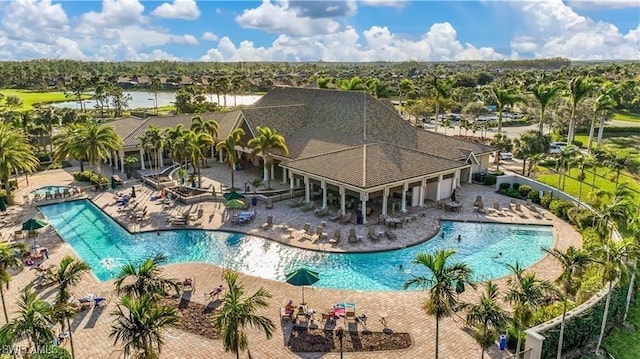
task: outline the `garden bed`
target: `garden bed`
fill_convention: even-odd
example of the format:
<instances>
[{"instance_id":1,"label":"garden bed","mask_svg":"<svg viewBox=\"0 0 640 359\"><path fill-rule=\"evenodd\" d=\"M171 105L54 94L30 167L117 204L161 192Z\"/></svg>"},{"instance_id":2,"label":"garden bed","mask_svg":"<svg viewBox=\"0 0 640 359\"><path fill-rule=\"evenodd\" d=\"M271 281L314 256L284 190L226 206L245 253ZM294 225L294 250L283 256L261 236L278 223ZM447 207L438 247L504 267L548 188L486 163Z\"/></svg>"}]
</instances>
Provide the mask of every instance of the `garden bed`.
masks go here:
<instances>
[{"instance_id":1,"label":"garden bed","mask_svg":"<svg viewBox=\"0 0 640 359\"><path fill-rule=\"evenodd\" d=\"M351 332L345 331L343 336L342 347L344 352L363 352L378 351L397 350L409 348L412 344L409 333L360 332ZM340 341L335 330L309 329L294 328L290 337L288 345L293 352L336 352L340 351Z\"/></svg>"},{"instance_id":2,"label":"garden bed","mask_svg":"<svg viewBox=\"0 0 640 359\"><path fill-rule=\"evenodd\" d=\"M211 339L219 339L219 335L214 329L212 325L212 319L215 307L216 306L206 306L180 298L168 297L161 300L161 303L171 308L177 308L182 317L176 327L187 332L205 337Z\"/></svg>"}]
</instances>

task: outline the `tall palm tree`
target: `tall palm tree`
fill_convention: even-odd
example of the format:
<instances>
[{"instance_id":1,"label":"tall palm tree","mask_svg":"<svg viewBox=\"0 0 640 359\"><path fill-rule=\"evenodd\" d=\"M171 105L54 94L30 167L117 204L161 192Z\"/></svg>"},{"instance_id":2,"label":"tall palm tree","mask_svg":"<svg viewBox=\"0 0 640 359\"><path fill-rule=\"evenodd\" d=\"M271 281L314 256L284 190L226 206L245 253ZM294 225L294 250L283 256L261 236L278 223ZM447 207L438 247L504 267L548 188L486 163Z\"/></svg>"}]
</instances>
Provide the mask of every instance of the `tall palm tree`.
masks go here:
<instances>
[{"instance_id":1,"label":"tall palm tree","mask_svg":"<svg viewBox=\"0 0 640 359\"><path fill-rule=\"evenodd\" d=\"M126 296L121 297L116 310L110 314L116 318L111 330L110 337L114 339L114 344L123 343L125 357L128 357L132 351L136 353L138 358L151 359L159 358L162 346L164 344L163 337L166 327L177 323L179 319L179 315L176 309L164 306L157 305L155 298L144 293L141 297L124 295Z\"/></svg>"},{"instance_id":2,"label":"tall palm tree","mask_svg":"<svg viewBox=\"0 0 640 359\"><path fill-rule=\"evenodd\" d=\"M600 140L602 136L602 130L603 132L605 118L604 113L608 110L613 110L617 106L616 102L613 98L616 88L612 82L607 81L598 89L599 93L592 106L593 116L590 127L587 151L591 153L595 128L595 123L599 115L600 117L598 139L598 145L600 145Z\"/></svg>"},{"instance_id":3,"label":"tall palm tree","mask_svg":"<svg viewBox=\"0 0 640 359\"><path fill-rule=\"evenodd\" d=\"M611 296L614 282L620 279L629 273L635 270L633 264L632 260L636 258L639 252L637 244L631 238L626 238L615 241L608 237L596 250L597 256L604 269L603 279L608 282L608 289L603 316L600 333L595 350L596 354L600 354L599 352L606 326Z\"/></svg>"},{"instance_id":4,"label":"tall palm tree","mask_svg":"<svg viewBox=\"0 0 640 359\"><path fill-rule=\"evenodd\" d=\"M23 263L20 259L19 255L27 250L27 245L23 242L19 243L0 243L0 298L2 302L3 310L5 319L5 323L9 323L4 294L4 289L9 290L9 284L12 277L8 270L10 268L18 268L22 267Z\"/></svg>"},{"instance_id":5,"label":"tall palm tree","mask_svg":"<svg viewBox=\"0 0 640 359\"><path fill-rule=\"evenodd\" d=\"M507 281L508 288L504 299L514 307L513 319L513 323L517 333L516 355L520 354L522 333L529 325L534 311L542 306L545 298L548 294L556 292L551 283L547 281L537 278L535 272L529 272L525 273L519 262L514 265L507 265L512 274Z\"/></svg>"},{"instance_id":6,"label":"tall palm tree","mask_svg":"<svg viewBox=\"0 0 640 359\"><path fill-rule=\"evenodd\" d=\"M415 86L412 80L405 78L400 81L398 85L398 89L400 100L400 112L402 115L403 109L403 99L409 96L409 94L415 91Z\"/></svg>"},{"instance_id":7,"label":"tall palm tree","mask_svg":"<svg viewBox=\"0 0 640 359\"><path fill-rule=\"evenodd\" d=\"M441 99L447 99L450 95L449 90L452 85L451 81L438 79L438 77L434 75L431 80L431 85L433 92L434 96L435 108L435 120L434 131L437 132L439 120L440 104Z\"/></svg>"},{"instance_id":8,"label":"tall palm tree","mask_svg":"<svg viewBox=\"0 0 640 359\"><path fill-rule=\"evenodd\" d=\"M216 151L225 151L227 156L226 161L229 166L231 170L231 189L235 188L235 171L234 167L238 160L238 155L236 151L236 146L242 146L241 138L246 134L242 128L237 128L231 132L227 138L223 141L218 143L216 146Z\"/></svg>"},{"instance_id":9,"label":"tall palm tree","mask_svg":"<svg viewBox=\"0 0 640 359\"><path fill-rule=\"evenodd\" d=\"M517 95L515 89L511 88L502 89L496 86L492 86L492 93L495 101L498 114L498 128L497 132L501 133L502 128L503 114L504 109L508 107L512 106L516 104L526 102L523 98Z\"/></svg>"},{"instance_id":10,"label":"tall palm tree","mask_svg":"<svg viewBox=\"0 0 640 359\"><path fill-rule=\"evenodd\" d=\"M116 292L127 296L134 296L141 297L146 294L153 298L158 298L170 291L175 291L177 294L179 290L175 280L164 278L160 266L166 262L166 257L160 253L156 255L146 259L137 266L133 263L129 263L122 266L115 282Z\"/></svg>"},{"instance_id":11,"label":"tall palm tree","mask_svg":"<svg viewBox=\"0 0 640 359\"><path fill-rule=\"evenodd\" d=\"M457 252L453 250L446 249L437 251L433 254L427 253L419 253L412 263L426 267L430 274L429 276L415 276L404 283L403 288L406 289L413 287L428 289L430 292L424 304L423 308L428 315L435 316L436 320L435 343L435 359L438 359L439 325L442 318L449 317L459 305L458 296L464 289L465 285L475 286L471 279L472 270L467 264L459 262L451 263L447 263L447 260Z\"/></svg>"},{"instance_id":12,"label":"tall palm tree","mask_svg":"<svg viewBox=\"0 0 640 359\"><path fill-rule=\"evenodd\" d=\"M139 138L140 143L146 153L152 149L153 149L155 153L155 160L156 176L159 171L160 163L159 155L165 145L165 139L164 134L161 128L153 125L149 125L149 126ZM153 171L154 166L150 159L151 164L151 168Z\"/></svg>"},{"instance_id":13,"label":"tall palm tree","mask_svg":"<svg viewBox=\"0 0 640 359\"><path fill-rule=\"evenodd\" d=\"M54 137L54 146L55 148L53 156L54 161L61 161L68 158L80 161L80 171L84 172L84 162L86 159L86 154L83 147L78 142L78 131L79 125L75 123L70 123L62 128L62 132Z\"/></svg>"},{"instance_id":14,"label":"tall palm tree","mask_svg":"<svg viewBox=\"0 0 640 359\"><path fill-rule=\"evenodd\" d=\"M268 317L257 315L257 311L268 307L267 299L271 298L271 294L264 288L260 288L251 296L245 297L245 288L238 280L238 273L233 271L224 271L223 276L229 289L223 298L222 309L215 313L212 320L213 326L220 335L225 352L233 352L239 359L240 352L248 349L248 339L245 330L248 327L255 327L264 332L267 339L271 338L275 329L273 322Z\"/></svg>"},{"instance_id":15,"label":"tall palm tree","mask_svg":"<svg viewBox=\"0 0 640 359\"><path fill-rule=\"evenodd\" d=\"M11 188L9 181L10 176L15 173L24 172L32 172L36 170L39 165L39 160L35 157L33 148L29 143L27 137L19 131L14 129L10 124L0 122L0 179L4 184L4 189L7 194L7 198L10 198Z\"/></svg>"},{"instance_id":16,"label":"tall palm tree","mask_svg":"<svg viewBox=\"0 0 640 359\"><path fill-rule=\"evenodd\" d=\"M157 116L158 112L158 92L163 89L162 88L162 84L159 78L158 77L154 77L150 79L149 91L150 90L154 95L154 101L155 113Z\"/></svg>"},{"instance_id":17,"label":"tall palm tree","mask_svg":"<svg viewBox=\"0 0 640 359\"><path fill-rule=\"evenodd\" d=\"M615 185L616 191L620 184L620 175L621 171L629 168L633 163L633 162L629 153L623 151L623 152L610 153L607 157L606 166L615 171Z\"/></svg>"},{"instance_id":18,"label":"tall palm tree","mask_svg":"<svg viewBox=\"0 0 640 359\"><path fill-rule=\"evenodd\" d=\"M494 343L498 337L498 333L500 329L505 327L509 319L508 313L500 307L498 303L499 289L491 280L485 283L485 293L482 294L478 302L469 306L468 312L466 318L466 324L476 328L473 336L480 345L482 349L481 354L481 359L483 359L485 351Z\"/></svg>"},{"instance_id":19,"label":"tall palm tree","mask_svg":"<svg viewBox=\"0 0 640 359\"><path fill-rule=\"evenodd\" d=\"M283 136L279 134L275 130L268 127L257 127L258 136L248 141L247 146L252 149L252 155L261 154L263 158L264 166L264 176L263 181L267 181L267 189L270 189L270 183L271 177L270 172L273 162L273 158L271 154L272 151L277 149L284 155L288 155L288 148L285 140Z\"/></svg>"},{"instance_id":20,"label":"tall palm tree","mask_svg":"<svg viewBox=\"0 0 640 359\"><path fill-rule=\"evenodd\" d=\"M579 103L589 96L592 89L592 85L590 80L581 76L576 76L570 80L569 85L569 93L571 104L571 112L568 132L567 143L570 144L573 142L575 129L575 121L576 109Z\"/></svg>"},{"instance_id":21,"label":"tall palm tree","mask_svg":"<svg viewBox=\"0 0 640 359\"><path fill-rule=\"evenodd\" d=\"M544 251L554 257L560 264L563 271L556 281L562 286L563 294L563 309L557 351L557 359L561 359L562 353L566 315L568 300L575 295L579 288L581 279L585 269L592 261L590 255L583 250L570 246L565 252L555 249L543 248Z\"/></svg>"},{"instance_id":22,"label":"tall palm tree","mask_svg":"<svg viewBox=\"0 0 640 359\"><path fill-rule=\"evenodd\" d=\"M53 333L50 327L52 319L52 307L50 303L39 298L35 292L28 288L24 288L20 294L20 298L17 304L19 309L16 316L7 324L0 328L0 345L5 346L13 346L14 344L26 339L30 348L36 345L49 345L53 340Z\"/></svg>"},{"instance_id":23,"label":"tall palm tree","mask_svg":"<svg viewBox=\"0 0 640 359\"><path fill-rule=\"evenodd\" d=\"M594 165L594 161L593 156L588 155L586 156L580 156L574 159L573 163L580 172L578 175L579 185L579 191L578 204L580 205L581 201L583 184L586 177L585 171L589 168Z\"/></svg>"},{"instance_id":24,"label":"tall palm tree","mask_svg":"<svg viewBox=\"0 0 640 359\"><path fill-rule=\"evenodd\" d=\"M566 174L570 169L573 160L579 153L574 146L567 146L562 148L558 154L556 165L556 170L559 176L558 181L558 190L564 190L564 184L566 180Z\"/></svg>"},{"instance_id":25,"label":"tall palm tree","mask_svg":"<svg viewBox=\"0 0 640 359\"><path fill-rule=\"evenodd\" d=\"M530 89L530 91L533 95L540 105L540 112L539 127L538 131L540 135L543 135L543 131L544 119L546 109L553 99L555 99L560 92L561 88L558 84L538 84Z\"/></svg>"},{"instance_id":26,"label":"tall palm tree","mask_svg":"<svg viewBox=\"0 0 640 359\"><path fill-rule=\"evenodd\" d=\"M98 173L100 173L102 161L110 158L112 152L117 152L122 150L122 140L112 126L100 125L93 121L89 121L72 126L71 129L64 133L70 137L63 138L59 138L58 143L61 146L56 148L56 153L55 157L60 159L71 156L88 160L90 164L95 166Z\"/></svg>"},{"instance_id":27,"label":"tall palm tree","mask_svg":"<svg viewBox=\"0 0 640 359\"><path fill-rule=\"evenodd\" d=\"M218 135L219 128L219 124L214 120L210 120L204 121L200 116L196 116L192 118L191 130L192 130L198 134L201 133L205 133L209 135L213 142ZM207 161L206 156L203 155L203 166L207 166ZM213 147L212 149L212 155L213 153Z\"/></svg>"},{"instance_id":28,"label":"tall palm tree","mask_svg":"<svg viewBox=\"0 0 640 359\"><path fill-rule=\"evenodd\" d=\"M200 162L204 157L202 150L204 148L213 145L213 140L209 134L203 132L197 133L192 130L188 130L183 136L182 141L184 145L183 149L186 158L190 159L193 166L194 170L198 177L198 186L201 187L201 166Z\"/></svg>"},{"instance_id":29,"label":"tall palm tree","mask_svg":"<svg viewBox=\"0 0 640 359\"><path fill-rule=\"evenodd\" d=\"M595 219L596 229L601 239L609 238L614 230L627 223L629 219L633 217L633 204L628 196L620 196L619 194L613 196L611 202L602 201L601 204L596 213Z\"/></svg>"}]
</instances>

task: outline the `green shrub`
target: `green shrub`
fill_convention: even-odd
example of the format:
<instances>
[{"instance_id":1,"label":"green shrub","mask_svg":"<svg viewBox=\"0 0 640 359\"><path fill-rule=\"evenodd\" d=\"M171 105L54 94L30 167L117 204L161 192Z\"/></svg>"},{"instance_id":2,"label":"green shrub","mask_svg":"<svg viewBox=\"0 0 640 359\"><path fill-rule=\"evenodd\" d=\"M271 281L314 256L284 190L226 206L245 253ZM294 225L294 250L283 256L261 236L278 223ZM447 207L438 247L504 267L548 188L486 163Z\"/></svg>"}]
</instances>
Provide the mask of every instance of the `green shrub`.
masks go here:
<instances>
[{"instance_id":1,"label":"green shrub","mask_svg":"<svg viewBox=\"0 0 640 359\"><path fill-rule=\"evenodd\" d=\"M42 163L43 162L49 162L51 161L51 157L49 153L45 152L40 152L36 154L36 158Z\"/></svg>"},{"instance_id":2,"label":"green shrub","mask_svg":"<svg viewBox=\"0 0 640 359\"><path fill-rule=\"evenodd\" d=\"M518 190L519 190L521 197L526 198L527 198L529 194L532 190L532 187L528 185L523 185L521 186L520 186Z\"/></svg>"},{"instance_id":3,"label":"green shrub","mask_svg":"<svg viewBox=\"0 0 640 359\"><path fill-rule=\"evenodd\" d=\"M513 187L514 190L519 190L520 186L520 184L518 183L513 183L512 187Z\"/></svg>"},{"instance_id":4,"label":"green shrub","mask_svg":"<svg viewBox=\"0 0 640 359\"><path fill-rule=\"evenodd\" d=\"M556 167L557 163L557 159L552 157L547 157L547 158L539 162L539 166L543 167L554 168Z\"/></svg>"},{"instance_id":5,"label":"green shrub","mask_svg":"<svg viewBox=\"0 0 640 359\"><path fill-rule=\"evenodd\" d=\"M549 209L551 203L553 199L552 193L548 192L550 193L545 193L541 199L540 198L540 203L544 208Z\"/></svg>"},{"instance_id":6,"label":"green shrub","mask_svg":"<svg viewBox=\"0 0 640 359\"><path fill-rule=\"evenodd\" d=\"M572 144L578 147L582 147L583 146L583 142L578 140L575 140L575 138L572 142Z\"/></svg>"},{"instance_id":7,"label":"green shrub","mask_svg":"<svg viewBox=\"0 0 640 359\"><path fill-rule=\"evenodd\" d=\"M487 174L484 178L484 185L494 185L496 184L497 180L496 176L491 174Z\"/></svg>"},{"instance_id":8,"label":"green shrub","mask_svg":"<svg viewBox=\"0 0 640 359\"><path fill-rule=\"evenodd\" d=\"M539 204L540 204L540 198L539 191L535 191L533 190L529 192L527 197L534 203Z\"/></svg>"},{"instance_id":9,"label":"green shrub","mask_svg":"<svg viewBox=\"0 0 640 359\"><path fill-rule=\"evenodd\" d=\"M98 182L98 178L100 178L100 182L101 184L105 184L109 182L108 178L103 176L99 176L99 174L93 170L84 170L86 171L72 173L74 180L79 181L85 182L89 182L92 184L97 184Z\"/></svg>"},{"instance_id":10,"label":"green shrub","mask_svg":"<svg viewBox=\"0 0 640 359\"><path fill-rule=\"evenodd\" d=\"M592 227L595 214L591 211L587 209L580 209L577 216L576 215L575 223L578 228L582 230Z\"/></svg>"},{"instance_id":11,"label":"green shrub","mask_svg":"<svg viewBox=\"0 0 640 359\"><path fill-rule=\"evenodd\" d=\"M53 162L47 166L47 169L51 170L52 169L60 169L62 168L62 164L59 162Z\"/></svg>"},{"instance_id":12,"label":"green shrub","mask_svg":"<svg viewBox=\"0 0 640 359\"><path fill-rule=\"evenodd\" d=\"M499 186L499 190L508 190L511 186L511 184L507 183L501 183Z\"/></svg>"},{"instance_id":13,"label":"green shrub","mask_svg":"<svg viewBox=\"0 0 640 359\"><path fill-rule=\"evenodd\" d=\"M57 346L48 346L46 351L42 353L37 353L30 356L31 359L71 359L72 357L71 355L65 348Z\"/></svg>"},{"instance_id":14,"label":"green shrub","mask_svg":"<svg viewBox=\"0 0 640 359\"><path fill-rule=\"evenodd\" d=\"M555 199L557 200L552 200L549 206L549 209L551 213L560 218L566 220L568 219L568 213L569 209L575 207L571 202L564 200L559 200Z\"/></svg>"},{"instance_id":15,"label":"green shrub","mask_svg":"<svg viewBox=\"0 0 640 359\"><path fill-rule=\"evenodd\" d=\"M546 322L562 315L563 307L563 301L559 300L549 305L544 306L535 311L532 316L531 321L530 328ZM567 304L567 311L568 311L576 307L575 303L569 301Z\"/></svg>"}]
</instances>

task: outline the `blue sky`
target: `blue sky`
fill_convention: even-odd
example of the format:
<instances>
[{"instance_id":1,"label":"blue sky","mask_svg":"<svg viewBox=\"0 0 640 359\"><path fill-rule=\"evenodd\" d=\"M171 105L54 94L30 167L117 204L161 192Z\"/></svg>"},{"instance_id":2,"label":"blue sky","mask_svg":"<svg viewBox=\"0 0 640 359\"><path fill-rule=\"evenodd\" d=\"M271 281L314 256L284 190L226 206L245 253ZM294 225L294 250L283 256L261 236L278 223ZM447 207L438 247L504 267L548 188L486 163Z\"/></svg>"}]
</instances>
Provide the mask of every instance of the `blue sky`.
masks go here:
<instances>
[{"instance_id":1,"label":"blue sky","mask_svg":"<svg viewBox=\"0 0 640 359\"><path fill-rule=\"evenodd\" d=\"M16 0L11 2L0 2L0 59L63 58L85 60L290 61L398 61L489 60L551 57L560 56L578 60L640 59L640 7L637 0L549 1L412 1L406 0L278 1L205 1L183 0L158 1L120 0L86 1Z\"/></svg>"}]
</instances>

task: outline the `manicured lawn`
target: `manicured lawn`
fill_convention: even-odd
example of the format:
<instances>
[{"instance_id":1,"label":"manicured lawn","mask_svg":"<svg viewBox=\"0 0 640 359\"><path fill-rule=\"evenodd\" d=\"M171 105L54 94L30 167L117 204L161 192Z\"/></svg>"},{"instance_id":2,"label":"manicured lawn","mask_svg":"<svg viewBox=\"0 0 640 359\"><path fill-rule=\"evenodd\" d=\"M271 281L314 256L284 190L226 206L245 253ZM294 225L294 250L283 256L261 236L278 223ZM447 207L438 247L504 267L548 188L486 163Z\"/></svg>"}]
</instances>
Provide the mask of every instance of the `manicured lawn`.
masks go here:
<instances>
[{"instance_id":1,"label":"manicured lawn","mask_svg":"<svg viewBox=\"0 0 640 359\"><path fill-rule=\"evenodd\" d=\"M625 121L636 122L640 122L640 114L638 113L633 113L626 111L623 110L615 114L614 117L615 120Z\"/></svg>"},{"instance_id":2,"label":"manicured lawn","mask_svg":"<svg viewBox=\"0 0 640 359\"><path fill-rule=\"evenodd\" d=\"M26 90L4 89L0 89L0 93L1 93L5 96L17 96L21 98L23 102L22 110L31 109L37 104L69 101L70 99L66 97L64 92L39 92ZM89 99L89 96L84 97Z\"/></svg>"},{"instance_id":3,"label":"manicured lawn","mask_svg":"<svg viewBox=\"0 0 640 359\"><path fill-rule=\"evenodd\" d=\"M640 358L640 333L635 329L628 328L621 326L616 326L606 338L603 343L603 346L607 352L611 354L616 359L635 359ZM630 308L627 319L635 328L640 328L640 300L636 299L635 304Z\"/></svg>"}]
</instances>

